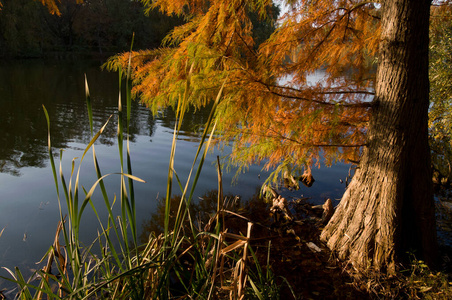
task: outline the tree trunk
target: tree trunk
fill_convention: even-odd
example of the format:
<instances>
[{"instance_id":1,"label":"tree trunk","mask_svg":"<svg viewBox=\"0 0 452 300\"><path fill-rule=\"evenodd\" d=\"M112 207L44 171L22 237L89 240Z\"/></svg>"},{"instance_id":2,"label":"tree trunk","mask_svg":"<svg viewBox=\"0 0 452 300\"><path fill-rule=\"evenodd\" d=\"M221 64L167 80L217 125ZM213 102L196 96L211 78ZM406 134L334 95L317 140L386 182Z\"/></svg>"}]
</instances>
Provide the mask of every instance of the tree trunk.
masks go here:
<instances>
[{"instance_id":1,"label":"tree trunk","mask_svg":"<svg viewBox=\"0 0 452 300\"><path fill-rule=\"evenodd\" d=\"M430 0L387 0L382 3L381 35L379 61L376 83L376 92L368 134L368 144L364 150L360 164L334 215L321 234L321 239L342 259L349 259L355 268L361 271L370 269L390 273L396 271L398 262L406 262L407 252L411 252L428 263L433 264L437 245L430 154L428 143L428 109L429 105L428 56L428 39Z\"/></svg>"}]
</instances>

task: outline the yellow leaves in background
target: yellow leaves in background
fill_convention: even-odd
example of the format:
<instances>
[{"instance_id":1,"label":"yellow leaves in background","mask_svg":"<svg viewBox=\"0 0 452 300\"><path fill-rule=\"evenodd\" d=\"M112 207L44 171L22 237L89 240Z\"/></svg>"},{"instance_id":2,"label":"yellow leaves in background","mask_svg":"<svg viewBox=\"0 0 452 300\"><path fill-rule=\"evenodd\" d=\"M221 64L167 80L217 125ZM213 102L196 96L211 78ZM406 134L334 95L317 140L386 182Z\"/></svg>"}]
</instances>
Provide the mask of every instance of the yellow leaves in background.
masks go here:
<instances>
[{"instance_id":1,"label":"yellow leaves in background","mask_svg":"<svg viewBox=\"0 0 452 300\"><path fill-rule=\"evenodd\" d=\"M60 15L60 12L58 6L58 2L59 4L61 0L39 0L43 5L47 7L50 13L53 14ZM83 3L83 0L76 0L76 3L79 4Z\"/></svg>"}]
</instances>

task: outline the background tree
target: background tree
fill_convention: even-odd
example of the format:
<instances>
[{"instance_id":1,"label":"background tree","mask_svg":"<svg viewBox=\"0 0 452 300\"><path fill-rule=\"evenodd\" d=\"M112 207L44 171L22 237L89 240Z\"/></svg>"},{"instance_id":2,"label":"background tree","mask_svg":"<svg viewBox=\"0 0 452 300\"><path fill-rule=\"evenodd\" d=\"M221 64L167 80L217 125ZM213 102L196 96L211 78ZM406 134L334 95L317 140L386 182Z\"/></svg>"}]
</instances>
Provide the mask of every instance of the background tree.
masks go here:
<instances>
[{"instance_id":1,"label":"background tree","mask_svg":"<svg viewBox=\"0 0 452 300\"><path fill-rule=\"evenodd\" d=\"M226 81L225 95L217 114L223 140L233 140L233 160L242 164L264 162L266 167L275 167L277 172L298 171L325 158L327 164L339 159L360 160L357 171L332 219L322 233L322 239L343 259L348 259L359 271L371 268L392 273L410 250L432 263L436 247L436 237L427 121L429 103L428 54L429 1L399 0L378 1L378 5L366 1L344 0L338 1L316 0L285 1L291 7L274 33L256 49L251 18L252 13L271 23L272 1L178 1L143 1L150 7L157 7L165 13L183 15L188 22L174 29L166 39L166 47L158 50L133 52L135 93L154 110L176 104L188 80L190 84L190 103L196 106L205 104L216 94L222 82ZM307 76L320 69L325 70L325 77L320 82L310 83ZM110 69L127 63L128 53L110 60ZM291 79L284 84L282 78ZM375 78L375 61L378 66Z\"/></svg>"},{"instance_id":2,"label":"background tree","mask_svg":"<svg viewBox=\"0 0 452 300\"><path fill-rule=\"evenodd\" d=\"M1 53L12 52L21 54L24 53L30 53L30 55L35 55L41 51L41 40L46 37L43 34L43 27L39 19L40 4L36 2L27 0L3 0L2 10L0 12L0 26L1 38L0 36Z\"/></svg>"},{"instance_id":3,"label":"background tree","mask_svg":"<svg viewBox=\"0 0 452 300\"><path fill-rule=\"evenodd\" d=\"M2 56L29 57L52 56L65 57L66 53L91 54L117 53L129 49L133 33L135 32L136 40L133 48L138 49L158 48L167 33L175 26L184 23L182 19L162 14L155 10L150 10L145 16L143 4L138 1L120 0L91 0L87 1L73 0L63 0L55 2L57 11L41 5L39 1L33 0L3 0L3 7L0 13L0 40Z\"/></svg>"},{"instance_id":4,"label":"background tree","mask_svg":"<svg viewBox=\"0 0 452 300\"><path fill-rule=\"evenodd\" d=\"M45 6L46 6L51 14L55 14L59 15L60 13L60 11L57 3L60 2L57 0L38 0ZM83 0L76 0L77 4L79 4L83 2Z\"/></svg>"},{"instance_id":5,"label":"background tree","mask_svg":"<svg viewBox=\"0 0 452 300\"><path fill-rule=\"evenodd\" d=\"M77 42L76 34L74 31L74 24L77 20L82 6L79 1L71 0L63 0L58 3L58 14L49 13L46 9L41 9L41 15L46 27L47 31L49 31L52 37L52 39L46 43L44 51L52 49L54 51L67 51L72 49ZM99 14L98 18L102 20L104 16Z\"/></svg>"},{"instance_id":6,"label":"background tree","mask_svg":"<svg viewBox=\"0 0 452 300\"><path fill-rule=\"evenodd\" d=\"M452 82L452 71L450 67L452 63L452 14L450 6L446 5L432 6L431 20L430 41L430 91L431 107L429 113L430 143L432 151L432 157L435 174L434 178L439 183L443 180L443 184L452 180Z\"/></svg>"}]
</instances>

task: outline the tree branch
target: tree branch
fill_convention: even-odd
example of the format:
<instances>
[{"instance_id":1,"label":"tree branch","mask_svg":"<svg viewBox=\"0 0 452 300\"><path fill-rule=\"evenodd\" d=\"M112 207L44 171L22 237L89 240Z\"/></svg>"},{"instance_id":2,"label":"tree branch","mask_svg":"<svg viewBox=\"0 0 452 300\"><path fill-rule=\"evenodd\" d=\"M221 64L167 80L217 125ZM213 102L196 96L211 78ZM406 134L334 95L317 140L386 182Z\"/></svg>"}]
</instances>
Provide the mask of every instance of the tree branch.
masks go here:
<instances>
[{"instance_id":1,"label":"tree branch","mask_svg":"<svg viewBox=\"0 0 452 300\"><path fill-rule=\"evenodd\" d=\"M354 103L334 103L322 101L294 95L289 95L285 94L272 90L272 88L276 88L285 89L291 90L295 92L301 92L300 90L288 87L283 87L274 85L266 84L257 80L256 82L262 84L266 86L268 91L274 95L281 97L299 100L317 103L317 104L330 106L353 107L369 108L373 106L371 102ZM340 91L334 92L331 91L327 92L318 92L318 94L350 94L354 93L357 94L361 94L374 95L374 92L362 91Z\"/></svg>"}]
</instances>

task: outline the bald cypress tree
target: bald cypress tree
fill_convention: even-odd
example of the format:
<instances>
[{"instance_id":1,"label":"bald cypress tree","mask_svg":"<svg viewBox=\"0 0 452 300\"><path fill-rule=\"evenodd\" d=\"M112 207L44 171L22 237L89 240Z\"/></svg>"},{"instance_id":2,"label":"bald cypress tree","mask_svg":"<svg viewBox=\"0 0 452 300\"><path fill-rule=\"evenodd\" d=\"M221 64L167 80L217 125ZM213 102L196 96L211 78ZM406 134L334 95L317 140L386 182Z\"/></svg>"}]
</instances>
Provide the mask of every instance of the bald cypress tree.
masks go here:
<instances>
[{"instance_id":1,"label":"bald cypress tree","mask_svg":"<svg viewBox=\"0 0 452 300\"><path fill-rule=\"evenodd\" d=\"M225 82L224 95L216 115L222 139L233 142L232 160L244 165L263 161L268 168L275 168L275 177L287 171L300 172L325 158L326 164L341 160L359 161L358 169L331 221L320 236L332 250L361 270L372 268L391 273L395 271L397 262L403 261L406 251L414 251L429 262L433 261L436 245L435 223L428 141L428 35L430 2L423 0L390 0L377 2L349 0L312 0L286 1L289 10L280 20L273 34L260 45L256 45L250 16L257 14L262 22L272 22L274 11L272 2L268 0L243 1L237 0L206 1L202 0L158 0L144 2L151 8L158 8L165 13L183 15L188 22L177 27L168 35L162 48L132 53L134 69L134 94L155 111L163 107L175 106L185 90L191 105L202 106L214 99L221 85ZM112 57L108 64L111 69L127 64L129 53ZM310 82L308 77L321 68L326 75L318 82Z\"/></svg>"}]
</instances>

